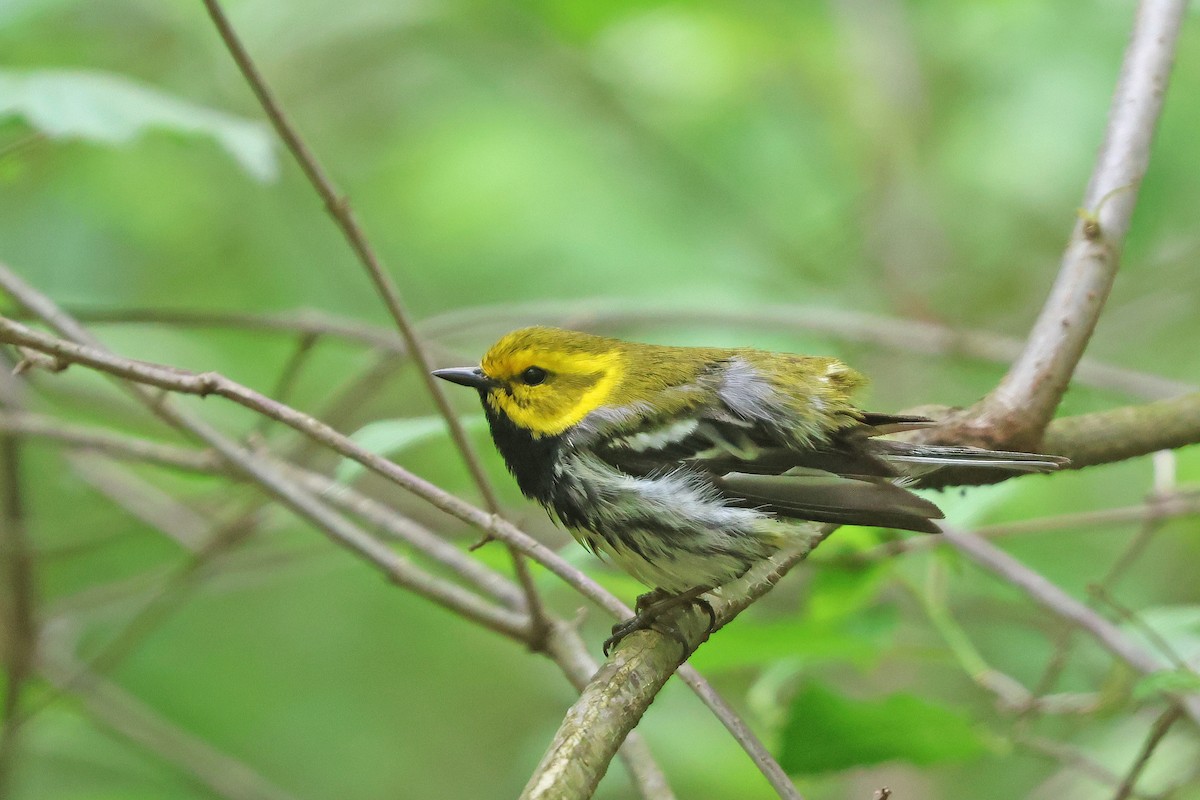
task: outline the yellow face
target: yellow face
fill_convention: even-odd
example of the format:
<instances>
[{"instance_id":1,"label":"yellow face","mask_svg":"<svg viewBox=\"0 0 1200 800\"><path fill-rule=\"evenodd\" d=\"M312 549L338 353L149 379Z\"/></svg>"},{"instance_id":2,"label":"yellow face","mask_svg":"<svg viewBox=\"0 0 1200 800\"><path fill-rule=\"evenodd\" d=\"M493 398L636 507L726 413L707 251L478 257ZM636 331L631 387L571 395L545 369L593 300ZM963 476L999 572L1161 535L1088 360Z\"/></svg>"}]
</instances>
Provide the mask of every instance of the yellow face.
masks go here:
<instances>
[{"instance_id":1,"label":"yellow face","mask_svg":"<svg viewBox=\"0 0 1200 800\"><path fill-rule=\"evenodd\" d=\"M485 400L492 409L506 415L512 422L539 437L557 435L578 423L588 414L606 402L623 376L623 361L618 342L600 337L549 328L526 328L506 335L488 351L481 363L482 373L500 385L485 392Z\"/></svg>"}]
</instances>

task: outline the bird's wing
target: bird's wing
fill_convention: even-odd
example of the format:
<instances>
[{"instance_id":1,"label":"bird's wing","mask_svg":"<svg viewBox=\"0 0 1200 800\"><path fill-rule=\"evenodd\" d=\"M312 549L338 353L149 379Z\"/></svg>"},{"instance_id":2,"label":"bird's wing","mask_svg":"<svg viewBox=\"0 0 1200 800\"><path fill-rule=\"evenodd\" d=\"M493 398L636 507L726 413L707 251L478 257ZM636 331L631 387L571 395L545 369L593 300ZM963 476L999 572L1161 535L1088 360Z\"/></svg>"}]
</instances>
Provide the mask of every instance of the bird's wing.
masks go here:
<instances>
[{"instance_id":1,"label":"bird's wing","mask_svg":"<svg viewBox=\"0 0 1200 800\"><path fill-rule=\"evenodd\" d=\"M594 453L614 468L640 477L682 468L705 475L731 505L755 508L784 517L814 521L898 528L926 532L939 531L932 519L942 518L938 507L893 483L899 473L864 443L877 427L892 429L896 426L925 424L920 418L874 415L828 439L801 448L784 440L782 433L763 422L736 417L719 406L689 417L653 421L593 443Z\"/></svg>"}]
</instances>

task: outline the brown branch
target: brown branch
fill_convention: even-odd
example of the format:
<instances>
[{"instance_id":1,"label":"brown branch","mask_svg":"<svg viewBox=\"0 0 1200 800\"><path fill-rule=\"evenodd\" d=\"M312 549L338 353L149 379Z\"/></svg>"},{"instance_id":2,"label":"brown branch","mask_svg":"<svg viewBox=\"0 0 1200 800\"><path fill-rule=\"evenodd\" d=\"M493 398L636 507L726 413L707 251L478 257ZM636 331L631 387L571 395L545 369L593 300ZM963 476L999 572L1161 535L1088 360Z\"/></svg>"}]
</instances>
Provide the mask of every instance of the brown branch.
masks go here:
<instances>
[{"instance_id":1,"label":"brown branch","mask_svg":"<svg viewBox=\"0 0 1200 800\"><path fill-rule=\"evenodd\" d=\"M446 566L469 582L510 606L522 597L515 586L435 535L350 488L336 483L326 476L283 462L276 462L289 476L332 504L362 518ZM206 474L228 475L226 468L209 454L76 426L56 425L50 419L29 414L0 416L0 431L12 430L98 451L114 458L130 458ZM692 667L686 665L679 670L680 678L694 691L739 742L773 785L791 784L786 775L738 715ZM583 686L598 667L585 651L563 642L561 623L555 623L547 643L547 655L559 663L573 683ZM637 783L649 782L644 796L661 797L662 777L652 778L657 768L636 754L640 746L634 745L635 755L623 756ZM614 617L625 618L631 612L610 595L604 606ZM605 591L582 575L589 585L589 594L605 595ZM579 640L573 632L571 642Z\"/></svg>"},{"instance_id":2,"label":"brown branch","mask_svg":"<svg viewBox=\"0 0 1200 800\"><path fill-rule=\"evenodd\" d=\"M1045 430L1043 441L1033 450L1066 457L1071 460L1062 469L1081 469L1200 443L1200 391L1178 397L1053 420ZM999 482L1017 476L990 470L952 468L937 471L920 484L928 489ZM945 421L939 427L910 436L914 439L943 441L958 432L961 419L952 412L946 417L944 409L928 408L919 409L925 415ZM988 446L1018 446L1002 440Z\"/></svg>"},{"instance_id":3,"label":"brown branch","mask_svg":"<svg viewBox=\"0 0 1200 800\"><path fill-rule=\"evenodd\" d=\"M476 451L449 402L440 383L431 373L434 367L401 300L398 288L385 269L358 222L348 198L339 192L284 110L226 16L218 0L202 0L221 38L277 133L293 155L367 273L403 338L410 355L415 361L426 390L433 400L487 507L494 516L500 514L500 504ZM515 571L525 593L531 624L530 636L534 647L545 632L545 611L527 566L518 550L509 547Z\"/></svg>"},{"instance_id":4,"label":"brown branch","mask_svg":"<svg viewBox=\"0 0 1200 800\"><path fill-rule=\"evenodd\" d=\"M0 340L28 346L139 384L199 396L219 395L283 423L399 485L447 513L518 548L617 617L628 615L628 609L560 556L508 522L466 502L364 448L313 417L286 406L215 373L195 373L124 359L98 347L78 344L41 333L0 316ZM144 398L170 420L209 444L234 470L272 490L278 496L288 496L287 505L301 500L284 478L271 470L269 479L253 470L254 456L222 436L205 423L181 412L156 395ZM33 292L0 264L0 284L10 291ZM352 535L349 540L357 541L365 556L376 547ZM318 514L306 500L307 513Z\"/></svg>"},{"instance_id":5,"label":"brown branch","mask_svg":"<svg viewBox=\"0 0 1200 800\"><path fill-rule=\"evenodd\" d=\"M136 460L183 470L210 473L225 472L223 462L211 451L168 445L136 437L113 433L106 430L62 422L52 417L24 412L0 412L0 432L12 432L56 441L89 452L95 452L119 458Z\"/></svg>"},{"instance_id":6,"label":"brown branch","mask_svg":"<svg viewBox=\"0 0 1200 800\"><path fill-rule=\"evenodd\" d=\"M558 732L522 794L522 800L589 797L625 735L635 726L667 680L710 634L708 614L689 608L665 621L678 629L689 643L686 653L678 640L654 630L639 631L627 636L565 715ZM749 573L708 598L714 614L712 632L717 631L770 589L834 530L835 526L810 527L811 537L773 559L754 566ZM785 776L786 785L772 784L781 797L795 799L801 797Z\"/></svg>"},{"instance_id":7,"label":"brown branch","mask_svg":"<svg viewBox=\"0 0 1200 800\"><path fill-rule=\"evenodd\" d=\"M385 534L404 543L444 566L510 608L519 609L524 601L522 595L498 573L485 566L415 521L404 517L361 493L322 474L277 459L274 463L291 478L331 504L365 520ZM112 458L137 460L192 472L243 479L243 475L231 473L211 452L162 444L135 437L116 434L84 426L61 424L50 418L32 414L6 414L0 411L0 432L12 431L48 439L89 452L98 452Z\"/></svg>"},{"instance_id":8,"label":"brown branch","mask_svg":"<svg viewBox=\"0 0 1200 800\"><path fill-rule=\"evenodd\" d=\"M5 681L0 734L0 797L6 797L18 756L18 722L27 681L31 677L37 649L36 593L33 562L26 524L21 471L22 437L14 432L0 433L0 566L7 589L0 605L0 612L4 612L4 665ZM0 407L10 407L19 403L19 393L7 375L0 386ZM7 359L0 357L0 371L8 365Z\"/></svg>"},{"instance_id":9,"label":"brown branch","mask_svg":"<svg viewBox=\"0 0 1200 800\"><path fill-rule=\"evenodd\" d=\"M457 608L449 600L460 593L452 587L441 586L433 579L424 584L411 582L416 574L405 562L384 549L390 560L363 550L364 541L352 538L349 545L374 563L386 562L388 575L395 580L404 572L405 581L397 581L465 616L508 636L528 642L526 623L507 624L499 612L483 613L484 607L464 594ZM157 400L155 409L170 420L178 420L180 425L211 445L238 472L262 485L287 505L304 496L286 492L286 484L279 484L268 469L253 468L253 462L201 423L177 412L164 400ZM205 392L211 376L197 376L177 370L117 358L98 347L61 342L63 346L87 353L96 361L121 365L112 373L122 377L149 376L151 385L158 381L168 384L175 379L181 379L192 391ZM625 758L639 792L649 800L669 800L671 795L661 772L648 756L648 752L635 742ZM41 316L85 339L91 339L71 319L0 265L0 282L22 302L39 310ZM137 454L151 453L155 459L165 463L174 461L186 467L214 468L207 460L188 456L175 460L167 447L137 445L129 449ZM330 535L344 536L350 529L343 525L331 524L328 515L320 513L320 505L299 504L299 511ZM578 573L601 598L603 603L616 614L629 614L623 605ZM123 437L90 435L85 438L92 444L100 444L113 451L122 450ZM530 539L534 552L545 552L557 559L548 549ZM577 655L571 665L576 671L587 656ZM486 519L495 522L495 517L484 514ZM569 572L575 568L561 562ZM303 425L298 430L308 433ZM568 665L563 665L569 677ZM322 482L321 489L329 488Z\"/></svg>"},{"instance_id":10,"label":"brown branch","mask_svg":"<svg viewBox=\"0 0 1200 800\"><path fill-rule=\"evenodd\" d=\"M633 326L639 329L691 325L731 325L748 330L812 332L893 351L966 358L1009 365L1024 349L1021 339L985 331L955 328L933 322L823 307L772 305L760 307L751 313L722 309L697 310L623 300L512 304L457 309L424 319L417 326L427 339L435 340L474 331L494 336L520 325L551 324L588 330L616 331ZM229 328L338 338L400 355L408 353L401 337L388 329L314 310L272 314L166 309L116 309L72 308L69 313L83 322L110 324L145 324ZM1081 385L1150 400L1166 399L1197 390L1196 385L1083 357L1071 379ZM21 321L26 317L15 312L6 315Z\"/></svg>"},{"instance_id":11,"label":"brown branch","mask_svg":"<svg viewBox=\"0 0 1200 800\"><path fill-rule=\"evenodd\" d=\"M894 351L943 356L957 356L1009 365L1023 350L1022 340L986 331L954 328L932 322L823 307L769 305L757 307L751 312L711 309L699 310L665 306L659 302L649 303L623 300L619 302L605 301L559 302L477 307L450 311L424 320L420 326L427 336L438 338L461 334L464 330L485 328L493 336L515 326L533 324L556 324L571 328L613 330L634 326L639 328L672 325L731 325L750 330L811 332ZM1074 379L1084 385L1147 399L1162 399L1197 390L1192 384L1085 358L1080 361Z\"/></svg>"},{"instance_id":12,"label":"brown branch","mask_svg":"<svg viewBox=\"0 0 1200 800\"><path fill-rule=\"evenodd\" d=\"M1178 398L1054 420L1047 430L1043 446L1046 452L1070 457L1072 469L1108 463L1163 450L1173 449L1200 442L1200 393L1193 393Z\"/></svg>"},{"instance_id":13,"label":"brown branch","mask_svg":"<svg viewBox=\"0 0 1200 800\"><path fill-rule=\"evenodd\" d=\"M986 398L946 427L934 433L938 441L967 442L1018 449L1035 448L1059 404L1094 329L1113 282L1143 176L1148 168L1151 141L1164 99L1186 0L1141 0L1110 110L1106 135L1083 200L1084 213L1076 223L1061 263L1059 274L1021 354L998 385Z\"/></svg>"},{"instance_id":14,"label":"brown branch","mask_svg":"<svg viewBox=\"0 0 1200 800\"><path fill-rule=\"evenodd\" d=\"M596 593L593 583L580 579L578 572L547 552L540 544L527 540L527 536L500 520L490 517L412 476L373 454L363 452L355 445L311 418L286 408L212 373L197 375L168 370L158 370L151 365L130 362L76 346L64 346L54 338L38 334L14 323L0 319L0 339L11 340L65 359L116 372L168 388L191 392L220 394L260 412L271 415L322 441L347 456L409 488L439 507L466 521L485 527L501 538L510 541L566 579L590 597L611 610L613 600L605 593ZM783 574L779 572L774 579L763 583L758 592L745 595L742 601L746 604L764 592ZM623 708L626 716L633 714L637 708L624 698L613 701L613 708ZM659 673L649 664L643 677L652 685ZM671 639L664 643L669 648L676 645Z\"/></svg>"},{"instance_id":15,"label":"brown branch","mask_svg":"<svg viewBox=\"0 0 1200 800\"><path fill-rule=\"evenodd\" d=\"M232 469L257 483L278 501L315 525L335 542L355 552L383 570L388 578L482 625L519 641L527 641L528 619L523 615L499 608L466 591L424 573L288 479L278 471L192 413L176 406L170 399L148 391L146 385L168 388L180 385L186 391L203 396L214 392L214 387L225 380L212 374L200 375L120 358L108 352L80 325L0 263L0 284L21 304L76 341L57 340L0 317L0 329L15 326L42 344L53 342L56 352L72 353L80 357L65 359L94 366L105 365L107 374L132 381L122 384L134 397L170 425L183 430L209 445ZM299 418L302 431L305 421L325 428L308 416L290 410L290 415L274 417L293 425ZM254 393L269 404L286 408Z\"/></svg>"}]
</instances>

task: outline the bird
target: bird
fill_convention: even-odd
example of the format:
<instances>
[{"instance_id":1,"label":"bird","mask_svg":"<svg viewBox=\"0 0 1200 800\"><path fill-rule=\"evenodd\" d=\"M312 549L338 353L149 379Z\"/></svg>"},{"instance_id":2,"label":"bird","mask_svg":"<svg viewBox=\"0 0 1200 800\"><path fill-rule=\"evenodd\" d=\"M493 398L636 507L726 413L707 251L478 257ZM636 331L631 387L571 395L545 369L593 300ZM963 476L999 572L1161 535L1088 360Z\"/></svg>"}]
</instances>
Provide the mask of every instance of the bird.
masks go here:
<instances>
[{"instance_id":1,"label":"bird","mask_svg":"<svg viewBox=\"0 0 1200 800\"><path fill-rule=\"evenodd\" d=\"M1064 466L1066 459L1051 455L912 443L888 437L937 424L927 417L862 411L852 399L866 379L839 359L741 348L686 347L642 343L537 325L509 332L486 351L478 366L436 369L434 376L478 391L494 444L524 496L540 504L588 550L612 562L653 590L638 597L636 617L616 625L604 646L605 655L629 633L654 626L667 610L688 602L713 610L701 596L738 578L785 547L816 535L817 523L849 524L938 533L939 506L910 491L932 472L951 467L969 467L1013 474L1048 472Z\"/></svg>"}]
</instances>

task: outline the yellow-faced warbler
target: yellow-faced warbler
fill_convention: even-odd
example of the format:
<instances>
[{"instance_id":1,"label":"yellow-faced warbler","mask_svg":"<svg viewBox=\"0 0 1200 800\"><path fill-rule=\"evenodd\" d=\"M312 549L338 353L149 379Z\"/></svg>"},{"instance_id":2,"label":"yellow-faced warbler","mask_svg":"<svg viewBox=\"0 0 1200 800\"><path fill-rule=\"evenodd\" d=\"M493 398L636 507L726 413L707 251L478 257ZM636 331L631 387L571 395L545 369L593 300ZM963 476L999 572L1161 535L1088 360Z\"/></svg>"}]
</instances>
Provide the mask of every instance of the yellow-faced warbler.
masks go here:
<instances>
[{"instance_id":1,"label":"yellow-faced warbler","mask_svg":"<svg viewBox=\"0 0 1200 800\"><path fill-rule=\"evenodd\" d=\"M818 529L797 521L839 523L938 532L939 507L903 488L942 466L965 466L1027 473L1054 470L1065 461L1059 457L964 447L920 445L878 437L933 424L927 418L862 412L850 398L865 380L839 360L754 350L657 346L544 327L532 327L507 334L488 351L479 366L436 370L436 377L478 389L495 444L523 493L557 517L587 549L608 558L655 591L639 598L637 618L615 627L606 649L630 631L650 626L662 611L740 577L757 562Z\"/></svg>"}]
</instances>

